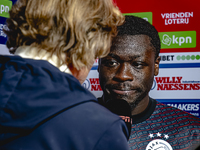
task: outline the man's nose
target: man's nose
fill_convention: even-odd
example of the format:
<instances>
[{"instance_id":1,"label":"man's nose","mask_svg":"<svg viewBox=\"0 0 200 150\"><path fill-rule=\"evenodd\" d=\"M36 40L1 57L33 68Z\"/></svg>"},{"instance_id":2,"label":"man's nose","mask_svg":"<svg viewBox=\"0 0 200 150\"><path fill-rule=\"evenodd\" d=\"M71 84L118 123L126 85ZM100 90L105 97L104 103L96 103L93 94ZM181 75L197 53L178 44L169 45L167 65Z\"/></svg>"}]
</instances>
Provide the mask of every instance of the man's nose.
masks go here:
<instances>
[{"instance_id":1,"label":"man's nose","mask_svg":"<svg viewBox=\"0 0 200 150\"><path fill-rule=\"evenodd\" d=\"M128 81L132 81L133 79L133 75L131 65L128 63L124 63L120 64L120 65L114 77L114 80L120 82Z\"/></svg>"}]
</instances>

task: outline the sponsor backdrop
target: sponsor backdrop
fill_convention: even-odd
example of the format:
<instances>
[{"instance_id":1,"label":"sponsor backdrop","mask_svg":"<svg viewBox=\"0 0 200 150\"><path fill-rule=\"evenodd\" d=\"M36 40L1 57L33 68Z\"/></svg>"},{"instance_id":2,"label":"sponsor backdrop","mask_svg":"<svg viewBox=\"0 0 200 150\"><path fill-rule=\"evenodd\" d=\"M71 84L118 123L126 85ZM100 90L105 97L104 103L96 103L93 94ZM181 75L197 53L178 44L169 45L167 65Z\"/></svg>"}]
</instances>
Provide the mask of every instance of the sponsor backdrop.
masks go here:
<instances>
[{"instance_id":1,"label":"sponsor backdrop","mask_svg":"<svg viewBox=\"0 0 200 150\"><path fill-rule=\"evenodd\" d=\"M151 97L156 99L161 102L188 112L200 118L199 102L200 104L200 33L200 28L198 27L200 23L200 18L199 20L200 13L197 0L191 0L188 4L188 0L170 0L166 1L154 0L137 1L129 0L114 0L114 1L124 15L133 15L138 16L148 21L155 26L159 33L161 41L161 52L160 54L161 58L159 75L155 77L153 85L150 94ZM12 4L16 2L16 0L0 0L0 54L9 54L5 46L6 40L6 36L1 29L6 28L5 22ZM103 94L99 83L97 67L98 69L98 60L96 60L86 80L83 84L83 86L91 91L96 97L100 97Z\"/></svg>"},{"instance_id":2,"label":"sponsor backdrop","mask_svg":"<svg viewBox=\"0 0 200 150\"><path fill-rule=\"evenodd\" d=\"M156 99L160 102L180 109L188 112L200 118L200 110L199 108L200 98L200 32L199 23L200 25L200 13L198 5L196 0L191 0L188 4L188 0L170 0L166 1L154 0L137 1L129 0L115 0L115 2L121 11L125 15L134 15L142 18L148 21L155 26L159 33L161 41L161 52L160 54L161 58L159 75L155 77L154 82L150 94L151 97ZM96 97L100 97L102 95L102 91L99 82L97 69L98 67L98 62L96 61L87 79L83 85L91 91Z\"/></svg>"}]
</instances>

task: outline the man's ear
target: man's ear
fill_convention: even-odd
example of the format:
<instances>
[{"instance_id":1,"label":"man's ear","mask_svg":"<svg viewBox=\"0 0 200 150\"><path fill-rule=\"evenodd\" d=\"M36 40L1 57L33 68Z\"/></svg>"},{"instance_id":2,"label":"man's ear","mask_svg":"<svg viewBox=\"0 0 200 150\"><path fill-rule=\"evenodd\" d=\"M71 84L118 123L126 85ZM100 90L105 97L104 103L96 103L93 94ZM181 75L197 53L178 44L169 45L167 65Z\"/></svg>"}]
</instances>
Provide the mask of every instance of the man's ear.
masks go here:
<instances>
[{"instance_id":1,"label":"man's ear","mask_svg":"<svg viewBox=\"0 0 200 150\"><path fill-rule=\"evenodd\" d=\"M155 64L154 75L157 76L159 72L159 68L160 58L161 60L160 56L158 56L155 61L155 62L154 66Z\"/></svg>"}]
</instances>

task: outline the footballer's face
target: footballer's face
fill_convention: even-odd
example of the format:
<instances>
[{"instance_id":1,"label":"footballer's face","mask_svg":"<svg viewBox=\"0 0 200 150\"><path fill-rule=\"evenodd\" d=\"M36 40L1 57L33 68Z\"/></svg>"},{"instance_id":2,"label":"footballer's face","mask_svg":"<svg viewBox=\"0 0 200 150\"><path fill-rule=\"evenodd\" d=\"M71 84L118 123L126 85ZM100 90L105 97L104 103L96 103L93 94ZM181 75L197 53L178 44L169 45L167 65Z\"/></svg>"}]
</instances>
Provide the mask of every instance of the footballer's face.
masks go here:
<instances>
[{"instance_id":1,"label":"footballer's face","mask_svg":"<svg viewBox=\"0 0 200 150\"><path fill-rule=\"evenodd\" d=\"M114 39L111 49L110 53L99 61L99 69L98 67L100 83L104 96L103 94L104 101L110 100L121 99L126 100L130 105L134 109L137 105L139 103L144 99L149 99L148 94L153 84L154 76L158 74L159 64L159 58L155 59L155 49L150 41L152 39L146 35L134 35L130 36L119 36Z\"/></svg>"}]
</instances>

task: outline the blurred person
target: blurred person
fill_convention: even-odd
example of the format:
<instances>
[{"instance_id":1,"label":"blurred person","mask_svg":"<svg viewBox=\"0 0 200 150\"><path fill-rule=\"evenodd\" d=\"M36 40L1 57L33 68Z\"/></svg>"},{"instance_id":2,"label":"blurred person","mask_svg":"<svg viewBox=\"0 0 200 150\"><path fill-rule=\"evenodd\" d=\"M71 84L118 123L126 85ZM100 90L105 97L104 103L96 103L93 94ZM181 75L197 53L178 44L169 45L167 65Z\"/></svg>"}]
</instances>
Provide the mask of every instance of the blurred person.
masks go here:
<instances>
[{"instance_id":1,"label":"blurred person","mask_svg":"<svg viewBox=\"0 0 200 150\"><path fill-rule=\"evenodd\" d=\"M154 76L158 75L159 71L160 55L159 57L160 47L160 39L157 31L153 25L141 18L132 16L126 16L124 24L118 27L118 35L113 40L110 52L106 57L100 59L98 68L100 84L103 91L102 97L98 99L101 104L107 107L107 102L112 101L124 100L129 103L131 110L132 125L131 134L129 140L129 145L130 149L145 150L161 149L170 150L191 150L197 147L200 143L200 119L188 113L173 107L160 103L149 96L149 91L150 91L154 80ZM110 110L115 108L108 107Z\"/></svg>"},{"instance_id":2,"label":"blurred person","mask_svg":"<svg viewBox=\"0 0 200 150\"><path fill-rule=\"evenodd\" d=\"M108 150L115 149L124 150L128 149L128 145L127 141L128 135L128 131L124 122L121 118L104 107L98 104L97 99L87 90L80 85L84 81L96 58L100 58L109 53L112 37L116 35L116 27L124 22L124 18L116 6L114 6L111 0L18 0L13 6L10 12L10 16L7 20L8 29L3 30L8 35L7 46L13 55L9 56L3 55L0 56L0 116L0 149L5 150L51 150Z\"/></svg>"}]
</instances>

